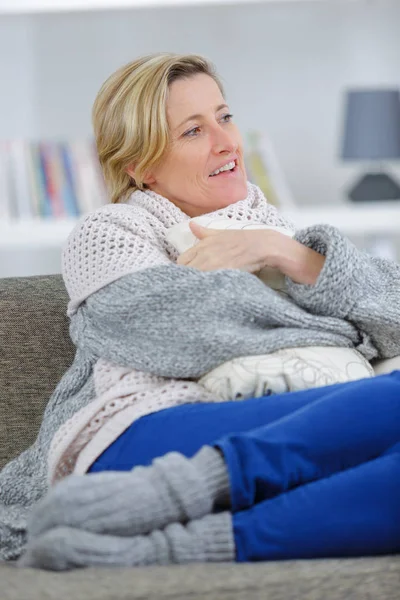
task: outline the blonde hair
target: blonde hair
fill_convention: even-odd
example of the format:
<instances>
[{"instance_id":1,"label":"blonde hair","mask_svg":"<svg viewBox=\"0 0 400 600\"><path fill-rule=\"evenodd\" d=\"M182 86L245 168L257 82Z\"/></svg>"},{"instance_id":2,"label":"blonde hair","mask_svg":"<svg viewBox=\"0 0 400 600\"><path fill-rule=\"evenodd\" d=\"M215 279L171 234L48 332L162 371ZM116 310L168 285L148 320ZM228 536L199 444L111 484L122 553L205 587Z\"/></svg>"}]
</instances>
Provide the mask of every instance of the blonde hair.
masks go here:
<instances>
[{"instance_id":1,"label":"blonde hair","mask_svg":"<svg viewBox=\"0 0 400 600\"><path fill-rule=\"evenodd\" d=\"M200 55L181 55L169 53L162 53L142 57L120 68L105 81L97 95L93 106L92 119L99 159L112 204L124 201L134 190L147 188L142 178L160 161L168 147L170 140L166 106L169 86L176 80L183 79L202 73L212 77L224 96L223 86L212 63ZM134 165L135 178L131 177L126 171Z\"/></svg>"}]
</instances>

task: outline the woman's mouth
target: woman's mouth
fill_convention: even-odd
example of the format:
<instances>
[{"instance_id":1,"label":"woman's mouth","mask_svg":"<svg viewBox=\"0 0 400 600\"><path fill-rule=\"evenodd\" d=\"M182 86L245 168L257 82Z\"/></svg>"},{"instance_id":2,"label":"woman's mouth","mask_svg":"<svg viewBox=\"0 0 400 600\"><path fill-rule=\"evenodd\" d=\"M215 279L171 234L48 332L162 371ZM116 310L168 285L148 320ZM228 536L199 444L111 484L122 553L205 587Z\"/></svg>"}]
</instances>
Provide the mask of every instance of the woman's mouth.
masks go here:
<instances>
[{"instance_id":1,"label":"woman's mouth","mask_svg":"<svg viewBox=\"0 0 400 600\"><path fill-rule=\"evenodd\" d=\"M215 171L209 175L210 178L221 177L225 177L230 176L235 173L238 169L238 167L236 161L230 161L230 162Z\"/></svg>"}]
</instances>

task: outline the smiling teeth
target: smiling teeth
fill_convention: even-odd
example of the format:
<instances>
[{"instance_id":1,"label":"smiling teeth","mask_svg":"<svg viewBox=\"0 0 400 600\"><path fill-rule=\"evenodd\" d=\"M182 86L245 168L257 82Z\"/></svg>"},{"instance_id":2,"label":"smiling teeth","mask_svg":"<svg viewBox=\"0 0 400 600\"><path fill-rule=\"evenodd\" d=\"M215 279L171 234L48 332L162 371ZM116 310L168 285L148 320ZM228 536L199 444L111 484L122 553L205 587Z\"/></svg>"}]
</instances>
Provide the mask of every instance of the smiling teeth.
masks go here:
<instances>
[{"instance_id":1,"label":"smiling teeth","mask_svg":"<svg viewBox=\"0 0 400 600\"><path fill-rule=\"evenodd\" d=\"M210 174L212 175L209 176L213 176L216 175L221 172L233 169L235 166L235 161L231 161L231 162L217 170Z\"/></svg>"}]
</instances>

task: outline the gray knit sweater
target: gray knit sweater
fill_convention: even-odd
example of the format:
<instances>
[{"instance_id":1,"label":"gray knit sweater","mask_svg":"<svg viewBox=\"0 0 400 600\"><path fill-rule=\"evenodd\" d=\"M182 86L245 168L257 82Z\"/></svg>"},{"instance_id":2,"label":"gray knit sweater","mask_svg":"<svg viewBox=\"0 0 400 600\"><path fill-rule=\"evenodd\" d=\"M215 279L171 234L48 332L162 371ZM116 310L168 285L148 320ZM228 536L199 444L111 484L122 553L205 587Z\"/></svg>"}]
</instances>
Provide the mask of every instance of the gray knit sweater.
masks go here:
<instances>
[{"instance_id":1,"label":"gray knit sweater","mask_svg":"<svg viewBox=\"0 0 400 600\"><path fill-rule=\"evenodd\" d=\"M30 509L47 491L47 457L51 439L62 424L76 412L94 399L92 367L100 357L117 364L173 378L197 378L223 362L238 356L264 354L284 347L326 345L357 348L367 359L392 357L400 353L400 266L392 262L371 257L359 251L334 228L327 226L315 226L299 232L295 239L327 256L316 286L296 284L287 279L288 298L283 297L264 285L253 275L234 270L204 272L173 264L159 266L126 275L91 295L71 319L70 335L77 348L74 363L61 380L49 401L36 442L27 450L7 465L0 474L0 559L14 559L19 556L26 540L26 518Z\"/></svg>"}]
</instances>

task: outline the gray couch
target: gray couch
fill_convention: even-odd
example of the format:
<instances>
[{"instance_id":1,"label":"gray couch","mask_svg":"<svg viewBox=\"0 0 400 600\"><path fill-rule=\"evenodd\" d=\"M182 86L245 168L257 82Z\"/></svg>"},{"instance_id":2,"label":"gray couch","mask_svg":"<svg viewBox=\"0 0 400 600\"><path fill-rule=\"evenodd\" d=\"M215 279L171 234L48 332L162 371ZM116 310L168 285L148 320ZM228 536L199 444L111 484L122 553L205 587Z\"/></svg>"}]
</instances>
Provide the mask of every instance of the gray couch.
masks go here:
<instances>
[{"instance_id":1,"label":"gray couch","mask_svg":"<svg viewBox=\"0 0 400 600\"><path fill-rule=\"evenodd\" d=\"M62 573L16 568L13 563L0 563L0 600L28 600L73 598L77 600L141 600L145 598L158 598L182 600L218 599L223 600L254 600L259 599L278 600L347 600L351 599L398 600L400 596L400 555L384 557L334 560L314 560L243 564L200 564L184 566L117 569L90 568ZM46 402L60 379L71 363L74 355L74 347L70 341L66 313L67 295L60 275L0 279L0 467L31 444L36 436Z\"/></svg>"}]
</instances>

